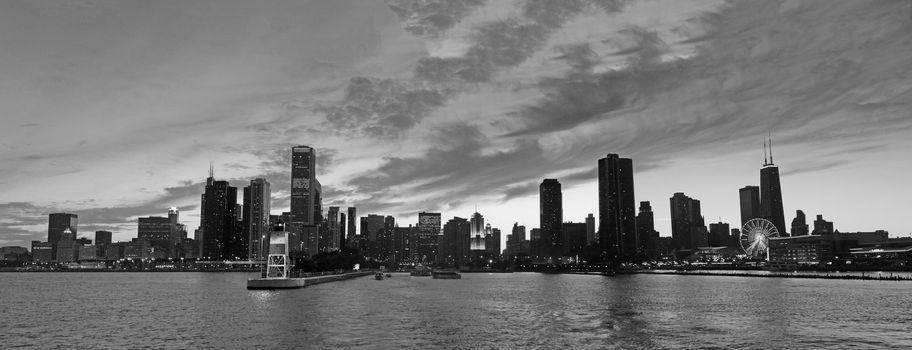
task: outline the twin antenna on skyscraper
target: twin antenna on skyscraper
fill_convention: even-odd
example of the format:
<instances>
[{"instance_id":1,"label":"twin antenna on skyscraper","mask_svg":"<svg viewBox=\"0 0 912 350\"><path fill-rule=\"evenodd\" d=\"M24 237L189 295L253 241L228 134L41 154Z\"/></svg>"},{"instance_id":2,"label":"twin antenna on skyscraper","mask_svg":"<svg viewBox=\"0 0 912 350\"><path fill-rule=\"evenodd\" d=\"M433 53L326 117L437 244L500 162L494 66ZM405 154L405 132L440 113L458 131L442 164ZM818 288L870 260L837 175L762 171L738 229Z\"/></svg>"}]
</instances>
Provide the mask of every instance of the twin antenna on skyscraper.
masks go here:
<instances>
[{"instance_id":1,"label":"twin antenna on skyscraper","mask_svg":"<svg viewBox=\"0 0 912 350\"><path fill-rule=\"evenodd\" d=\"M771 131L768 135L768 139L764 139L764 166L769 166L774 165L772 152L772 148ZM768 149L769 147L768 155L768 159L767 156L767 141L768 143Z\"/></svg>"}]
</instances>

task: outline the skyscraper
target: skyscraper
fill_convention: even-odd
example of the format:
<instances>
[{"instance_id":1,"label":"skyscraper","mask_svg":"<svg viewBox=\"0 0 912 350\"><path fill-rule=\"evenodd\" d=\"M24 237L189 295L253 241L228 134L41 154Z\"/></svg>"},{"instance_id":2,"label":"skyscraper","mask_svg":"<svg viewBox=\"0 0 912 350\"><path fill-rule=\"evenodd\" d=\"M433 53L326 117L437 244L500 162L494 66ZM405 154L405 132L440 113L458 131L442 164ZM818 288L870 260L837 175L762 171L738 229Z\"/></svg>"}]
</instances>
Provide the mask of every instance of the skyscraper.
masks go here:
<instances>
[{"instance_id":1,"label":"skyscraper","mask_svg":"<svg viewBox=\"0 0 912 350\"><path fill-rule=\"evenodd\" d=\"M476 212L470 217L470 249L473 253L484 252L485 250L485 245L484 218L480 213Z\"/></svg>"},{"instance_id":2,"label":"skyscraper","mask_svg":"<svg viewBox=\"0 0 912 350\"><path fill-rule=\"evenodd\" d=\"M137 238L143 240L148 241L155 253L154 256L157 258L166 258L170 255L172 227L170 217L151 216L147 217L142 217L138 218L138 231Z\"/></svg>"},{"instance_id":3,"label":"skyscraper","mask_svg":"<svg viewBox=\"0 0 912 350\"><path fill-rule=\"evenodd\" d=\"M788 237L788 231L785 225L785 221L782 196L778 168L774 163L772 154L771 137L769 143L769 158L761 169L760 190L760 216L771 221L778 231L781 237Z\"/></svg>"},{"instance_id":4,"label":"skyscraper","mask_svg":"<svg viewBox=\"0 0 912 350\"><path fill-rule=\"evenodd\" d=\"M561 238L562 242L559 247L561 250L561 256L572 257L576 257L582 254L586 245L586 223L581 223L565 222L561 228Z\"/></svg>"},{"instance_id":5,"label":"skyscraper","mask_svg":"<svg viewBox=\"0 0 912 350\"><path fill-rule=\"evenodd\" d=\"M793 220L791 224L791 236L801 236L809 234L809 226L807 223L805 213L801 210L796 210L796 216Z\"/></svg>"},{"instance_id":6,"label":"skyscraper","mask_svg":"<svg viewBox=\"0 0 912 350\"><path fill-rule=\"evenodd\" d=\"M274 228L270 223L271 201L271 191L270 184L265 178L258 178L250 181L250 184L244 188L244 203L243 207L246 226L246 232L248 236L248 259L253 261L264 260L268 254L266 244L266 238Z\"/></svg>"},{"instance_id":7,"label":"skyscraper","mask_svg":"<svg viewBox=\"0 0 912 350\"><path fill-rule=\"evenodd\" d=\"M693 249L697 247L708 245L708 239L706 230L700 207L700 201L689 197L684 194L679 192L674 194L670 199L672 237L682 249Z\"/></svg>"},{"instance_id":8,"label":"skyscraper","mask_svg":"<svg viewBox=\"0 0 912 350\"><path fill-rule=\"evenodd\" d=\"M421 212L418 215L418 225L414 256L412 260L419 263L428 264L433 263L437 258L439 239L438 237L441 232L441 213Z\"/></svg>"},{"instance_id":9,"label":"skyscraper","mask_svg":"<svg viewBox=\"0 0 912 350\"><path fill-rule=\"evenodd\" d=\"M339 248L344 250L347 246L347 241L346 228L348 223L347 218L345 212L339 212L339 239L340 241Z\"/></svg>"},{"instance_id":10,"label":"skyscraper","mask_svg":"<svg viewBox=\"0 0 912 350\"><path fill-rule=\"evenodd\" d=\"M111 244L112 242L112 233L113 232L109 231L100 230L95 232L95 244L98 245L104 245Z\"/></svg>"},{"instance_id":11,"label":"skyscraper","mask_svg":"<svg viewBox=\"0 0 912 350\"><path fill-rule=\"evenodd\" d=\"M511 233L508 237L507 242L507 247L506 258L511 259L515 256L520 254L529 255L528 246L529 243L526 239L526 227L518 224L519 223L514 223ZM524 246L526 247L524 251Z\"/></svg>"},{"instance_id":12,"label":"skyscraper","mask_svg":"<svg viewBox=\"0 0 912 350\"><path fill-rule=\"evenodd\" d=\"M48 230L48 243L55 243L59 241L62 233L64 230L69 229L74 235L78 234L78 214L62 213L49 213Z\"/></svg>"},{"instance_id":13,"label":"skyscraper","mask_svg":"<svg viewBox=\"0 0 912 350\"><path fill-rule=\"evenodd\" d=\"M647 256L651 257L655 256L655 242L658 238L658 232L655 231L654 224L654 214L649 201L641 201L636 221L637 225L637 233L640 240L639 245L645 254Z\"/></svg>"},{"instance_id":14,"label":"skyscraper","mask_svg":"<svg viewBox=\"0 0 912 350\"><path fill-rule=\"evenodd\" d=\"M470 245L471 225L469 221L463 218L455 217L447 222L443 227L443 238L438 259L442 263L446 265L460 265L468 263L471 255L470 250Z\"/></svg>"},{"instance_id":15,"label":"skyscraper","mask_svg":"<svg viewBox=\"0 0 912 350\"><path fill-rule=\"evenodd\" d=\"M236 245L240 242L233 242L236 218L237 188L230 186L227 181L216 181L211 167L205 190L201 197L201 205L200 226L202 234L201 255L204 259L219 260L227 260L232 258L232 254L240 250Z\"/></svg>"},{"instance_id":16,"label":"skyscraper","mask_svg":"<svg viewBox=\"0 0 912 350\"><path fill-rule=\"evenodd\" d=\"M187 238L187 233L185 225L181 224L179 218L179 209L176 207L170 207L168 213L168 217L170 222L171 228L171 233L170 238L172 246L173 245L179 244L183 239Z\"/></svg>"},{"instance_id":17,"label":"skyscraper","mask_svg":"<svg viewBox=\"0 0 912 350\"><path fill-rule=\"evenodd\" d=\"M348 222L347 237L351 238L357 234L356 219L357 221L356 207L348 207L348 213L347 218Z\"/></svg>"},{"instance_id":18,"label":"skyscraper","mask_svg":"<svg viewBox=\"0 0 912 350\"><path fill-rule=\"evenodd\" d=\"M501 233L500 229L491 227L490 223L487 223L485 229L485 246L486 254L488 259L492 259L499 260L502 251L501 248Z\"/></svg>"},{"instance_id":19,"label":"skyscraper","mask_svg":"<svg viewBox=\"0 0 912 350\"><path fill-rule=\"evenodd\" d=\"M814 229L812 234L816 235L825 234L832 234L835 232L834 227L834 223L824 220L823 216L818 214L814 223Z\"/></svg>"},{"instance_id":20,"label":"skyscraper","mask_svg":"<svg viewBox=\"0 0 912 350\"><path fill-rule=\"evenodd\" d=\"M708 245L714 247L728 246L730 243L730 235L731 231L728 223L725 223L721 221L717 223L710 223L709 228L709 232Z\"/></svg>"},{"instance_id":21,"label":"skyscraper","mask_svg":"<svg viewBox=\"0 0 912 350\"><path fill-rule=\"evenodd\" d=\"M383 229L385 225L384 221L384 217L380 215L370 214L367 216L361 218L361 226L360 231L362 236L366 236L366 240L369 242L374 242L377 240L376 236L379 230Z\"/></svg>"},{"instance_id":22,"label":"skyscraper","mask_svg":"<svg viewBox=\"0 0 912 350\"><path fill-rule=\"evenodd\" d=\"M604 158L598 160L599 187L599 219L598 236L601 259L614 261L634 259L636 253L636 244L637 240L635 210L634 183L632 160L628 158L621 158L616 154L609 154Z\"/></svg>"},{"instance_id":23,"label":"skyscraper","mask_svg":"<svg viewBox=\"0 0 912 350\"><path fill-rule=\"evenodd\" d=\"M744 225L749 220L760 217L760 191L758 186L745 186L739 190L739 191L741 222L740 227Z\"/></svg>"},{"instance_id":24,"label":"skyscraper","mask_svg":"<svg viewBox=\"0 0 912 350\"><path fill-rule=\"evenodd\" d=\"M322 251L333 251L339 249L340 232L339 211L339 207L331 206L328 210L326 219L328 231L326 232L321 232L321 239L320 243Z\"/></svg>"},{"instance_id":25,"label":"skyscraper","mask_svg":"<svg viewBox=\"0 0 912 350\"><path fill-rule=\"evenodd\" d=\"M292 150L291 191L291 223L285 227L289 234L289 245L292 252L303 252L309 255L317 254L319 246L319 227L321 223L322 209L321 197L322 187L316 177L316 156L314 148L307 146L293 146Z\"/></svg>"},{"instance_id":26,"label":"skyscraper","mask_svg":"<svg viewBox=\"0 0 912 350\"><path fill-rule=\"evenodd\" d=\"M556 259L561 257L563 252L561 248L563 242L562 235L562 224L563 220L561 184L555 179L544 179L540 185L540 215L541 243L544 255Z\"/></svg>"},{"instance_id":27,"label":"skyscraper","mask_svg":"<svg viewBox=\"0 0 912 350\"><path fill-rule=\"evenodd\" d=\"M590 245L596 242L596 228L595 219L592 213L589 213L585 220L587 226L586 241L587 245Z\"/></svg>"}]
</instances>

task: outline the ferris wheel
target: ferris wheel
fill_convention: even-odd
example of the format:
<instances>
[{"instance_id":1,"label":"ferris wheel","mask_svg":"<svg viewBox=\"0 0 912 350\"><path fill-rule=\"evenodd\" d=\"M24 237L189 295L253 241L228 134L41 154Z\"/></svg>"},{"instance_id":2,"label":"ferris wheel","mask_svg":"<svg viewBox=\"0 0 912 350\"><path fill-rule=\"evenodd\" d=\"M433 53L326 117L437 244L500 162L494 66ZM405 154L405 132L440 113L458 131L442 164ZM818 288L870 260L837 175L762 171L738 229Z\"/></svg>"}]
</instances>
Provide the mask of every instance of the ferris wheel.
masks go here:
<instances>
[{"instance_id":1,"label":"ferris wheel","mask_svg":"<svg viewBox=\"0 0 912 350\"><path fill-rule=\"evenodd\" d=\"M741 230L740 241L741 247L749 257L768 259L769 249L769 238L774 237L779 237L779 233L773 223L768 220L760 218L754 218L745 223Z\"/></svg>"}]
</instances>

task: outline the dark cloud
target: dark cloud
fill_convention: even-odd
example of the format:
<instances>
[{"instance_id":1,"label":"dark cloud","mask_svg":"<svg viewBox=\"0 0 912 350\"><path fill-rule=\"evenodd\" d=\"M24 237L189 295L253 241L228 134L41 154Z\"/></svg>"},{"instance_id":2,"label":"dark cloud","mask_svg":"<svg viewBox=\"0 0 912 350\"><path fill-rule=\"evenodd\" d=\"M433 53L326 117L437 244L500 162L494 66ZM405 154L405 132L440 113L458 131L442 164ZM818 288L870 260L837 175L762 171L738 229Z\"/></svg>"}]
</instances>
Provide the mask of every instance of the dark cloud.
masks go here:
<instances>
[{"instance_id":1,"label":"dark cloud","mask_svg":"<svg viewBox=\"0 0 912 350\"><path fill-rule=\"evenodd\" d=\"M465 54L458 57L426 57L419 60L413 72L414 81L359 77L350 80L342 103L318 108L332 128L338 133L351 137L393 138L413 128L436 109L442 107L450 98L468 89L467 84L490 82L499 71L522 64L545 45L549 37L570 20L594 6L610 13L622 11L627 1L539 0L525 0L520 3L520 14L510 18L482 23L472 28L467 40L471 43ZM483 1L456 1L404 0L390 2L390 7L406 24L406 29L420 35L435 36L450 28L475 7L483 5ZM568 52L575 58L582 59L577 52Z\"/></svg>"},{"instance_id":2,"label":"dark cloud","mask_svg":"<svg viewBox=\"0 0 912 350\"><path fill-rule=\"evenodd\" d=\"M576 72L581 73L586 73L591 72L592 68L599 64L602 61L598 54L592 50L589 43L579 43L577 44L571 44L558 47L557 50L561 54L554 59L562 60Z\"/></svg>"},{"instance_id":3,"label":"dark cloud","mask_svg":"<svg viewBox=\"0 0 912 350\"><path fill-rule=\"evenodd\" d=\"M554 29L560 28L564 23L583 12L588 2L583 0L526 0L522 2L522 14L523 18L547 28Z\"/></svg>"},{"instance_id":4,"label":"dark cloud","mask_svg":"<svg viewBox=\"0 0 912 350\"><path fill-rule=\"evenodd\" d=\"M644 93L649 93L652 84L668 75L678 68L676 62L662 63L659 57L669 49L656 33L642 28L630 28L622 32L634 43L628 55L628 66L602 73L594 74L591 69L601 61L587 43L560 47L556 50L561 54L557 58L565 61L572 69L563 76L556 78L543 78L537 85L544 95L537 104L524 107L515 114L524 125L517 130L504 135L509 137L536 134L544 134L556 131L571 129L592 119L603 118L609 113L626 107Z\"/></svg>"},{"instance_id":5,"label":"dark cloud","mask_svg":"<svg viewBox=\"0 0 912 350\"><path fill-rule=\"evenodd\" d=\"M379 138L394 137L412 128L436 108L443 106L447 99L447 92L434 88L412 87L405 83L391 79L384 79L364 77L351 78L345 92L344 102L340 105L325 106L319 109L325 114L327 121L334 131L340 134L353 137L366 136Z\"/></svg>"},{"instance_id":6,"label":"dark cloud","mask_svg":"<svg viewBox=\"0 0 912 350\"><path fill-rule=\"evenodd\" d=\"M388 0L387 5L398 16L406 31L417 36L435 38L452 28L475 9L485 4L487 0Z\"/></svg>"}]
</instances>

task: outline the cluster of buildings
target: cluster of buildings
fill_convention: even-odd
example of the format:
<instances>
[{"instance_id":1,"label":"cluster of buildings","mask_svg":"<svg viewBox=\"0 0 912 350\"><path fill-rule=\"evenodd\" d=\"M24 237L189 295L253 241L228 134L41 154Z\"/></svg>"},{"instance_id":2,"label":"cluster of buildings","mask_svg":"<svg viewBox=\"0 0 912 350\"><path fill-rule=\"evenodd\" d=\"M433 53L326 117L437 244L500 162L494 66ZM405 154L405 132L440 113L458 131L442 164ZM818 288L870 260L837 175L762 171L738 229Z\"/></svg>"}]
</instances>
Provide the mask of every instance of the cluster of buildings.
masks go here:
<instances>
[{"instance_id":1,"label":"cluster of buildings","mask_svg":"<svg viewBox=\"0 0 912 350\"><path fill-rule=\"evenodd\" d=\"M238 190L226 181L216 180L211 166L201 201L200 224L191 238L179 219L177 207L169 210L167 217L139 217L137 237L128 242L112 242L110 231L96 231L94 241L78 235L78 215L68 213L49 214L48 241L33 241L30 256L31 261L57 263L127 259L170 259L191 258L206 261L264 261L269 232L279 221L284 223L292 256L312 256L321 252L339 251L347 247L358 248L367 260L391 266L416 264L458 266L527 261L544 263L607 262L618 264L673 259L718 260L744 258L740 227L753 219L764 219L771 223L775 232L769 240L769 261L774 264L822 265L847 262L905 264L912 263L912 239L890 239L886 231L842 233L835 230L833 224L818 214L811 230L803 210L798 210L790 226L786 226L778 168L773 162L771 146L761 169L759 186L750 185L739 189L741 226L733 228L724 222L706 224L699 200L679 192L670 196L671 237L662 237L655 228L653 207L649 201L635 202L633 160L612 153L598 160L598 218L591 213L580 222L565 222L561 185L557 179L543 179L539 189L539 226L527 232L525 226L515 223L506 238L506 246L501 248L501 230L484 223L484 217L477 211L468 218L454 217L444 222L440 213L419 212L418 223L400 227L394 217L374 214L358 217L356 207L350 206L344 211L333 205L324 212L322 202L322 185L316 177L316 150L308 146L294 146L291 150L291 192L290 211L275 215L271 213L271 186L265 178L254 179L242 190L243 202L238 204ZM2 247L0 253L3 260L24 259L30 254L24 247Z\"/></svg>"},{"instance_id":2,"label":"cluster of buildings","mask_svg":"<svg viewBox=\"0 0 912 350\"><path fill-rule=\"evenodd\" d=\"M150 216L138 218L138 236L127 242L112 242L112 231L95 231L94 240L84 236L78 237L78 215L70 213L49 213L47 241L31 241L31 261L39 263L60 263L106 261L125 259L147 259L192 258L198 250L193 240L188 238L185 226L179 222L179 210L171 207L167 217Z\"/></svg>"}]
</instances>

